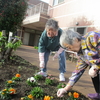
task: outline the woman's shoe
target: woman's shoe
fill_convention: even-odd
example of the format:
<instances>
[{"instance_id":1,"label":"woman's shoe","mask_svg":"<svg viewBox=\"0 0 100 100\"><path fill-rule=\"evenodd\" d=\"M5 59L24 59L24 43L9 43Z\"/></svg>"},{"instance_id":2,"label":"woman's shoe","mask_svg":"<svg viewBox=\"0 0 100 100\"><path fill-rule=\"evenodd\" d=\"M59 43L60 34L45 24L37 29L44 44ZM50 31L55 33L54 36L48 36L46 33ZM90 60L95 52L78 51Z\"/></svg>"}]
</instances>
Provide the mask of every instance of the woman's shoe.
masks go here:
<instances>
[{"instance_id":1,"label":"woman's shoe","mask_svg":"<svg viewBox=\"0 0 100 100\"><path fill-rule=\"evenodd\" d=\"M64 73L60 73L59 76L59 81L65 81Z\"/></svg>"},{"instance_id":2,"label":"woman's shoe","mask_svg":"<svg viewBox=\"0 0 100 100\"><path fill-rule=\"evenodd\" d=\"M39 72L34 75L41 75L45 77L47 77L47 73L42 71Z\"/></svg>"},{"instance_id":3,"label":"woman's shoe","mask_svg":"<svg viewBox=\"0 0 100 100\"><path fill-rule=\"evenodd\" d=\"M88 97L92 99L99 99L100 100L100 94L98 93L94 93L96 94L88 94Z\"/></svg>"}]
</instances>

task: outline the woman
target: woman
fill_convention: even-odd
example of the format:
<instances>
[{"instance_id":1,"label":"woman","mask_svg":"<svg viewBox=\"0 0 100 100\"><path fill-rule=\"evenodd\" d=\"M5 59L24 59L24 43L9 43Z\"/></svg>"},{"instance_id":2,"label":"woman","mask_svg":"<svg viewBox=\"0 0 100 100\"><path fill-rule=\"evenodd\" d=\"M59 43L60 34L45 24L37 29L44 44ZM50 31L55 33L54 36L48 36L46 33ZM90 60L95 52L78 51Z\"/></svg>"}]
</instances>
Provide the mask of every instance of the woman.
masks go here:
<instances>
[{"instance_id":1,"label":"woman","mask_svg":"<svg viewBox=\"0 0 100 100\"><path fill-rule=\"evenodd\" d=\"M67 49L68 50L72 51L77 52L77 53L79 57L79 61L78 59L75 71L73 71L72 75L69 80L69 81L65 87L60 89L57 91L57 95L58 97L62 97L64 93L65 93L74 86L74 85L79 79L83 74L87 67L91 68L89 70L89 74L91 77L96 93L94 94L88 94L88 97L92 99L100 99L100 79L99 81L100 77L99 73L100 67L100 33L94 32L92 31L83 36L82 37L79 33L71 31L72 30L66 30L68 31L64 31L60 38L60 43L62 47Z\"/></svg>"},{"instance_id":2,"label":"woman","mask_svg":"<svg viewBox=\"0 0 100 100\"><path fill-rule=\"evenodd\" d=\"M62 33L62 29L59 28L58 23L57 21L53 19L50 19L46 22L45 29L42 34L39 41L39 47L38 52L39 52L40 68L40 72L36 73L39 74L40 74L46 77L47 75L47 63L49 59L50 52L55 51L56 53L53 58L53 59L55 58L59 58L59 72L60 70L59 79L61 81L65 81L64 73L66 72L66 63L65 52L63 48L62 49L59 42L60 38L60 37Z\"/></svg>"}]
</instances>

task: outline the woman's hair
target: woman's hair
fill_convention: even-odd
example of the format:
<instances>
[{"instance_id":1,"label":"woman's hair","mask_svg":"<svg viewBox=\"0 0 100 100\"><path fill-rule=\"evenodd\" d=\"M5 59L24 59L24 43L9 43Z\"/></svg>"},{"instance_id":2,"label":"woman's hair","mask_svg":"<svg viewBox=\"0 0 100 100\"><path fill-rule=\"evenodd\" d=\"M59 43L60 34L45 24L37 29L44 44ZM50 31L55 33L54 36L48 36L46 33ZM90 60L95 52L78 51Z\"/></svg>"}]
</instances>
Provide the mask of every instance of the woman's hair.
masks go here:
<instances>
[{"instance_id":1,"label":"woman's hair","mask_svg":"<svg viewBox=\"0 0 100 100\"><path fill-rule=\"evenodd\" d=\"M48 21L46 23L45 28L48 29L53 28L51 29L58 30L59 29L58 22L56 20L52 19L48 19Z\"/></svg>"},{"instance_id":2,"label":"woman's hair","mask_svg":"<svg viewBox=\"0 0 100 100\"><path fill-rule=\"evenodd\" d=\"M64 31L63 31L61 36L60 37L60 44L63 48L64 46L63 45L64 43L72 45L74 40L77 38L79 41L81 40L82 36L78 33L71 30L66 30Z\"/></svg>"}]
</instances>

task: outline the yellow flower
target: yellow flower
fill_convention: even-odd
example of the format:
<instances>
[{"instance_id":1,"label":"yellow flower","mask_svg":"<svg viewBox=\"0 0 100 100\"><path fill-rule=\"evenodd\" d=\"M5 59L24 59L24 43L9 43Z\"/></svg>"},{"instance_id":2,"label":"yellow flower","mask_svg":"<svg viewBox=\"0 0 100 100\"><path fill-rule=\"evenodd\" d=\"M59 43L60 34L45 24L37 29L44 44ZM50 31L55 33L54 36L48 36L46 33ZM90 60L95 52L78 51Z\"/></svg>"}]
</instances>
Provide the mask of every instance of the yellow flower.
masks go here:
<instances>
[{"instance_id":1,"label":"yellow flower","mask_svg":"<svg viewBox=\"0 0 100 100\"><path fill-rule=\"evenodd\" d=\"M16 74L15 78L16 77L20 77L21 75L20 74Z\"/></svg>"},{"instance_id":2,"label":"yellow flower","mask_svg":"<svg viewBox=\"0 0 100 100\"><path fill-rule=\"evenodd\" d=\"M72 93L70 92L69 91L68 96L72 96Z\"/></svg>"},{"instance_id":3,"label":"yellow flower","mask_svg":"<svg viewBox=\"0 0 100 100\"><path fill-rule=\"evenodd\" d=\"M9 80L8 83L12 83L12 80Z\"/></svg>"},{"instance_id":4,"label":"yellow flower","mask_svg":"<svg viewBox=\"0 0 100 100\"><path fill-rule=\"evenodd\" d=\"M33 97L31 93L29 96L28 94L28 98L33 99Z\"/></svg>"},{"instance_id":5,"label":"yellow flower","mask_svg":"<svg viewBox=\"0 0 100 100\"><path fill-rule=\"evenodd\" d=\"M23 96L21 99L22 100L24 100Z\"/></svg>"},{"instance_id":6,"label":"yellow flower","mask_svg":"<svg viewBox=\"0 0 100 100\"><path fill-rule=\"evenodd\" d=\"M4 89L1 91L6 91L8 89Z\"/></svg>"},{"instance_id":7,"label":"yellow flower","mask_svg":"<svg viewBox=\"0 0 100 100\"><path fill-rule=\"evenodd\" d=\"M74 92L73 94L74 98L79 98L79 93Z\"/></svg>"},{"instance_id":8,"label":"yellow flower","mask_svg":"<svg viewBox=\"0 0 100 100\"><path fill-rule=\"evenodd\" d=\"M53 99L53 96L52 96L49 98Z\"/></svg>"},{"instance_id":9,"label":"yellow flower","mask_svg":"<svg viewBox=\"0 0 100 100\"><path fill-rule=\"evenodd\" d=\"M2 92L3 95L6 93Z\"/></svg>"},{"instance_id":10,"label":"yellow flower","mask_svg":"<svg viewBox=\"0 0 100 100\"><path fill-rule=\"evenodd\" d=\"M44 100L50 100L50 96L46 96L45 95Z\"/></svg>"}]
</instances>

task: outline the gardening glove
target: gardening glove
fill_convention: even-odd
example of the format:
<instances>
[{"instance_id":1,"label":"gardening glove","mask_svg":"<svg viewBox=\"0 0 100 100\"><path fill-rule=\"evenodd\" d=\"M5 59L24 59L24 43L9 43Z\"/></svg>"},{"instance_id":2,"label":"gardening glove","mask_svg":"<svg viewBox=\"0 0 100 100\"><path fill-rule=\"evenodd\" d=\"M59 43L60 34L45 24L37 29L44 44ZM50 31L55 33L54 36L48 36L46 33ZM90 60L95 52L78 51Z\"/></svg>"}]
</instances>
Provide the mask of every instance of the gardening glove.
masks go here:
<instances>
[{"instance_id":1,"label":"gardening glove","mask_svg":"<svg viewBox=\"0 0 100 100\"><path fill-rule=\"evenodd\" d=\"M39 53L40 66L40 68L44 68L45 65L44 60L44 53Z\"/></svg>"},{"instance_id":2,"label":"gardening glove","mask_svg":"<svg viewBox=\"0 0 100 100\"><path fill-rule=\"evenodd\" d=\"M57 51L53 57L53 60L59 57L59 53L60 55L64 50L61 46L58 51Z\"/></svg>"},{"instance_id":3,"label":"gardening glove","mask_svg":"<svg viewBox=\"0 0 100 100\"><path fill-rule=\"evenodd\" d=\"M93 65L89 70L89 75L93 78L97 76L98 68L96 65Z\"/></svg>"},{"instance_id":4,"label":"gardening glove","mask_svg":"<svg viewBox=\"0 0 100 100\"><path fill-rule=\"evenodd\" d=\"M63 88L59 89L58 89L57 93L57 97L63 97L65 92L66 93L68 92Z\"/></svg>"}]
</instances>

